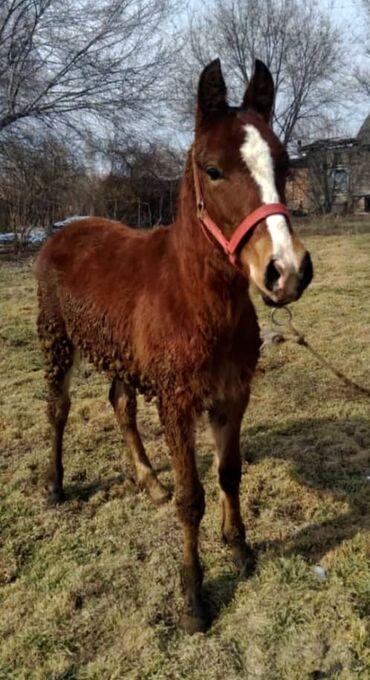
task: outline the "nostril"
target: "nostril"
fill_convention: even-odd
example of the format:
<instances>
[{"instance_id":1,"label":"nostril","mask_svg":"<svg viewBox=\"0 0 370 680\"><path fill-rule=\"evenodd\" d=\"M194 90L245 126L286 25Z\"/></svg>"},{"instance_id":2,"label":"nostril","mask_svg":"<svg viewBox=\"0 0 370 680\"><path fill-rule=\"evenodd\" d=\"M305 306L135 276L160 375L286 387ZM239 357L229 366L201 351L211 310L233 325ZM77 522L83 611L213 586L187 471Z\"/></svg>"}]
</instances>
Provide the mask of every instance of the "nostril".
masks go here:
<instances>
[{"instance_id":1,"label":"nostril","mask_svg":"<svg viewBox=\"0 0 370 680\"><path fill-rule=\"evenodd\" d=\"M301 283L302 291L309 285L312 280L313 276L313 267L311 257L308 251L306 251L305 255L302 262L300 269Z\"/></svg>"},{"instance_id":2,"label":"nostril","mask_svg":"<svg viewBox=\"0 0 370 680\"><path fill-rule=\"evenodd\" d=\"M265 275L265 285L268 290L273 291L277 282L281 275L281 273L278 269L274 261L275 260L271 260L266 270Z\"/></svg>"}]
</instances>

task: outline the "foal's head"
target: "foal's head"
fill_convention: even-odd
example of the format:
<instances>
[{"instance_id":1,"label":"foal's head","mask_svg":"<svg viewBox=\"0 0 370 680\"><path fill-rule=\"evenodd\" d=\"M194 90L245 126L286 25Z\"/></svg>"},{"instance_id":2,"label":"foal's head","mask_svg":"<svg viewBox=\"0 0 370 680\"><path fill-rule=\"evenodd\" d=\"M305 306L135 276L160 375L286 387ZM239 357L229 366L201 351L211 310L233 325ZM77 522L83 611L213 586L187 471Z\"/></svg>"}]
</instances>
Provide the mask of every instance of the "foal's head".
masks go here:
<instances>
[{"instance_id":1,"label":"foal's head","mask_svg":"<svg viewBox=\"0 0 370 680\"><path fill-rule=\"evenodd\" d=\"M193 150L193 168L200 219L204 216L220 230L220 244L223 240L235 242L236 229L246 217L252 214L251 222L258 221L236 245L235 256L230 257L257 286L266 302L275 305L283 305L298 299L312 279L312 265L309 253L292 230L285 205L285 183L289 165L287 152L270 127L270 122L274 100L274 86L270 72L262 62L256 60L255 71L246 90L240 109L227 105L225 84L222 74L219 60L215 60L204 69L199 82L195 140Z\"/></svg>"}]
</instances>

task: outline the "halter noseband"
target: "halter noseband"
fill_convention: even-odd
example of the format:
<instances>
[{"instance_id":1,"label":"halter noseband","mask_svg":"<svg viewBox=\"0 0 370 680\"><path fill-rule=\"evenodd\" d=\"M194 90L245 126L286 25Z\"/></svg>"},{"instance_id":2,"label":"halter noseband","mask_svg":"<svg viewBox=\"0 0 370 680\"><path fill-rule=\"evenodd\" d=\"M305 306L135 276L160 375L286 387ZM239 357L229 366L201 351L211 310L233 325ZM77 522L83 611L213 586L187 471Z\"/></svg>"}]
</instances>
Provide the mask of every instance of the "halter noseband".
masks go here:
<instances>
[{"instance_id":1,"label":"halter noseband","mask_svg":"<svg viewBox=\"0 0 370 680\"><path fill-rule=\"evenodd\" d=\"M236 252L241 242L254 227L269 216L277 214L284 215L290 227L291 223L290 213L287 206L281 203L274 203L264 204L246 216L235 230L230 240L227 240L223 233L212 219L206 210L200 186L195 157L195 149L193 145L192 152L192 163L195 193L196 194L197 216L201 224L204 235L211 242L212 242L208 235L211 234L219 244L227 256L231 264L235 267L239 269Z\"/></svg>"}]
</instances>

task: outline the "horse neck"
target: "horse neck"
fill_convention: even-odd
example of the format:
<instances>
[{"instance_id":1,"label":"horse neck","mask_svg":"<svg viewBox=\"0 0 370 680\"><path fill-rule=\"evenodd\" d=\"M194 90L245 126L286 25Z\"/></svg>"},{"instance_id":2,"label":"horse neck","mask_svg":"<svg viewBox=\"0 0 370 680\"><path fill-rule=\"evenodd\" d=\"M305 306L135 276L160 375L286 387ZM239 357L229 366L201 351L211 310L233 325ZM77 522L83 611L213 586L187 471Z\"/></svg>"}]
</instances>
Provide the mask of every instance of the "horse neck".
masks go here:
<instances>
[{"instance_id":1,"label":"horse neck","mask_svg":"<svg viewBox=\"0 0 370 680\"><path fill-rule=\"evenodd\" d=\"M176 255L180 265L187 271L191 271L194 277L208 278L212 270L215 275L220 274L230 279L234 278L234 273L228 263L224 254L216 243L208 240L204 233L200 222L197 216L191 152L188 152L184 174L180 188L176 219L171 229L176 250Z\"/></svg>"},{"instance_id":2,"label":"horse neck","mask_svg":"<svg viewBox=\"0 0 370 680\"><path fill-rule=\"evenodd\" d=\"M199 304L211 306L215 313L218 307L224 313L224 304L228 302L233 306L237 305L241 302L245 304L247 282L236 269L231 266L218 244L207 239L197 216L191 152L189 151L186 162L184 174L180 188L177 215L171 230L177 264L183 287L199 299Z\"/></svg>"}]
</instances>

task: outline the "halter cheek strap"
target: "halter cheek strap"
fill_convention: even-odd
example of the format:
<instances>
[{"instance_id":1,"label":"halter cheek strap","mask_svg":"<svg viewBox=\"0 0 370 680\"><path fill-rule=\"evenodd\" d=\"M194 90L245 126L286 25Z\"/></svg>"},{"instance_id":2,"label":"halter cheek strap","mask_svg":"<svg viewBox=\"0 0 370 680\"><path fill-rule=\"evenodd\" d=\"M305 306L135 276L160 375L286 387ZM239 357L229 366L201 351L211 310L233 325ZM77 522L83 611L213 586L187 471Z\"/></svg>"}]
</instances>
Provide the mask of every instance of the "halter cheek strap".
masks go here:
<instances>
[{"instance_id":1,"label":"halter cheek strap","mask_svg":"<svg viewBox=\"0 0 370 680\"><path fill-rule=\"evenodd\" d=\"M291 225L291 218L287 206L282 203L271 203L262 205L244 218L234 232L230 240L227 240L223 233L207 212L204 203L199 181L195 158L195 152L193 146L192 155L192 160L194 184L197 208L197 215L201 225L205 237L211 242L210 235L217 241L227 256L231 264L239 269L237 258L237 250L241 242L246 236L250 234L254 227L269 216L278 214L283 215L287 220L289 225Z\"/></svg>"}]
</instances>

